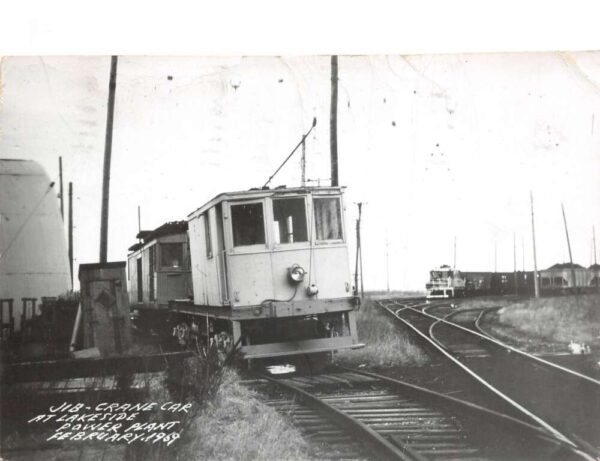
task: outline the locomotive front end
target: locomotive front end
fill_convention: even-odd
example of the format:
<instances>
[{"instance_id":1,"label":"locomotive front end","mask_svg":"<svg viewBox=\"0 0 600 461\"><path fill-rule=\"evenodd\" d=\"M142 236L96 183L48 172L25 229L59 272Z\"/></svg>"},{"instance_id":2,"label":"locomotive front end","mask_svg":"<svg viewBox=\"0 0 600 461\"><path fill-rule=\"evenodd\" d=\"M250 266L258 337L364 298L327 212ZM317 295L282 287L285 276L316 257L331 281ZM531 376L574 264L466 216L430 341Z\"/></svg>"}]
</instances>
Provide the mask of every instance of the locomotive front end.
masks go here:
<instances>
[{"instance_id":1,"label":"locomotive front end","mask_svg":"<svg viewBox=\"0 0 600 461\"><path fill-rule=\"evenodd\" d=\"M241 344L241 352L247 359L322 352L345 348L360 347L357 337L355 315L356 301L353 295L344 222L343 190L340 186L290 189L259 190L222 194L189 217L194 303L206 306L202 311L211 313L211 306L221 306L213 310L213 332L228 328L233 342Z\"/></svg>"}]
</instances>

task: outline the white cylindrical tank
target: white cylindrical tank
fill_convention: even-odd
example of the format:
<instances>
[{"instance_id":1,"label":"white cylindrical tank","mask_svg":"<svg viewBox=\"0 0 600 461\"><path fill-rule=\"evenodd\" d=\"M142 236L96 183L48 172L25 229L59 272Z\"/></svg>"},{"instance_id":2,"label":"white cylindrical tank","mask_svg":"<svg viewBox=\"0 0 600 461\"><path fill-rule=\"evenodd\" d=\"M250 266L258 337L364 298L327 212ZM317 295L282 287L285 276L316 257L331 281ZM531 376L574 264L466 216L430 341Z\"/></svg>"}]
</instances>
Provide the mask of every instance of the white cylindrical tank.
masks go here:
<instances>
[{"instance_id":1,"label":"white cylindrical tank","mask_svg":"<svg viewBox=\"0 0 600 461\"><path fill-rule=\"evenodd\" d=\"M51 181L41 166L34 161L24 160L0 159L0 299L13 299L13 312L15 332L20 330L23 298L37 298L38 311L42 297L62 295L72 289L63 221L61 217L57 195L58 187L51 187ZM5 318L8 314L6 307L2 313Z\"/></svg>"}]
</instances>

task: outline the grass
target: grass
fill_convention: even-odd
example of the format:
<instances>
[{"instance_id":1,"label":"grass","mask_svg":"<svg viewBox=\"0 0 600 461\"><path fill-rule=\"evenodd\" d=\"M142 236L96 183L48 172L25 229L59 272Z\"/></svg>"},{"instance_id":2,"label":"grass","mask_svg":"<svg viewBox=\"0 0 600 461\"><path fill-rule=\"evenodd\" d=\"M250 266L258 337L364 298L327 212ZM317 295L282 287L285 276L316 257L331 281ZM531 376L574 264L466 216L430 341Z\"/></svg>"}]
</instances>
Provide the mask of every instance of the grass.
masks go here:
<instances>
[{"instance_id":1,"label":"grass","mask_svg":"<svg viewBox=\"0 0 600 461\"><path fill-rule=\"evenodd\" d=\"M256 393L241 384L238 374L231 368L222 366L222 360L216 355L207 356L200 353L184 361L182 365L168 370L166 378L152 383L148 401L194 403L189 416L182 420L180 438L172 446L140 444L129 450L128 457L131 461L220 460L309 460L307 443L286 418L260 401ZM173 419L173 415L162 412L157 412L148 418L155 423Z\"/></svg>"},{"instance_id":2,"label":"grass","mask_svg":"<svg viewBox=\"0 0 600 461\"><path fill-rule=\"evenodd\" d=\"M552 341L559 342L568 342L572 340L586 343L597 342L600 335L600 295L593 294L589 295L548 297L537 299L533 298L517 302L498 311L498 320L503 324L508 325L522 332Z\"/></svg>"},{"instance_id":3,"label":"grass","mask_svg":"<svg viewBox=\"0 0 600 461\"><path fill-rule=\"evenodd\" d=\"M238 374L228 368L223 374L221 383L214 397L202 410L188 428L179 451L178 459L193 460L300 460L309 459L306 443L294 427L273 409L260 402L254 393L240 384Z\"/></svg>"},{"instance_id":4,"label":"grass","mask_svg":"<svg viewBox=\"0 0 600 461\"><path fill-rule=\"evenodd\" d=\"M357 315L357 327L359 340L367 345L363 348L358 350L346 350L338 352L336 361L349 365L365 365L371 367L396 366L403 365L414 365L421 366L428 361L426 353L413 343L405 332L396 326L391 316L385 312L371 299L366 299Z\"/></svg>"},{"instance_id":5,"label":"grass","mask_svg":"<svg viewBox=\"0 0 600 461\"><path fill-rule=\"evenodd\" d=\"M460 298L449 301L458 304L460 308L466 309L473 308L482 308L501 307L511 305L523 298L516 298L515 296L492 296L480 297Z\"/></svg>"}]
</instances>

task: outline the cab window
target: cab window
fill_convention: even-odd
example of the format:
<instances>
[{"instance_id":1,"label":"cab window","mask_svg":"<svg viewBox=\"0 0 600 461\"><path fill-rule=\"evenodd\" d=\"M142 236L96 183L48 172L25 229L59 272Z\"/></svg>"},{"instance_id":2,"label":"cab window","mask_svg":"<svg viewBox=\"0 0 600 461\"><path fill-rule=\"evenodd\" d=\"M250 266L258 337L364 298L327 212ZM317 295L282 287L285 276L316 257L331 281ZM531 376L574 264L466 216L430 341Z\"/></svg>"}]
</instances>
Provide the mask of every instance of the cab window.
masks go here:
<instances>
[{"instance_id":1,"label":"cab window","mask_svg":"<svg viewBox=\"0 0 600 461\"><path fill-rule=\"evenodd\" d=\"M244 246L265 243L265 236L263 208L262 203L249 203L251 204L231 205L231 214L233 234L233 242L234 246Z\"/></svg>"},{"instance_id":2,"label":"cab window","mask_svg":"<svg viewBox=\"0 0 600 461\"><path fill-rule=\"evenodd\" d=\"M286 198L284 199L273 199L274 232L276 244L282 244L298 242L308 242L305 203L304 198Z\"/></svg>"},{"instance_id":3,"label":"cab window","mask_svg":"<svg viewBox=\"0 0 600 461\"><path fill-rule=\"evenodd\" d=\"M317 240L339 240L343 239L341 217L341 208L339 198L314 198L314 209L316 233Z\"/></svg>"},{"instance_id":4,"label":"cab window","mask_svg":"<svg viewBox=\"0 0 600 461\"><path fill-rule=\"evenodd\" d=\"M161 261L161 268L181 268L184 264L183 243L163 243L160 245Z\"/></svg>"}]
</instances>

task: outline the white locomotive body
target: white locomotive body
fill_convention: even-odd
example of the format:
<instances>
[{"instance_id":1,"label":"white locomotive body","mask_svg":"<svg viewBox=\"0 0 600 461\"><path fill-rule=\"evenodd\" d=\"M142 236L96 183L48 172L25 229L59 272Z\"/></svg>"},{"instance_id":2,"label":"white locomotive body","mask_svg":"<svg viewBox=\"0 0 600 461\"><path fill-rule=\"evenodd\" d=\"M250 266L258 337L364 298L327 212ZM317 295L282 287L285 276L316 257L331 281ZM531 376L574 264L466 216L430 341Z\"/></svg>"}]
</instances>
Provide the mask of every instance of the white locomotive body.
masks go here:
<instances>
[{"instance_id":1,"label":"white locomotive body","mask_svg":"<svg viewBox=\"0 0 600 461\"><path fill-rule=\"evenodd\" d=\"M443 265L438 268L433 269L430 273L430 281L426 284L427 294L427 299L444 298L452 298L464 296L466 284L465 279L459 271L451 268L451 266Z\"/></svg>"},{"instance_id":2,"label":"white locomotive body","mask_svg":"<svg viewBox=\"0 0 600 461\"><path fill-rule=\"evenodd\" d=\"M202 336L226 333L231 342L239 345L245 359L321 352L360 346L357 337L355 315L357 300L352 291L347 242L347 230L344 224L343 187L307 187L296 188L261 189L220 194L188 216L188 232L193 301L184 301L184 294L168 303L171 321L182 335L196 331Z\"/></svg>"}]
</instances>

